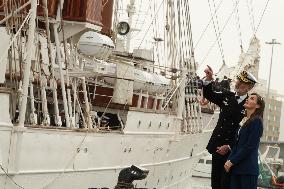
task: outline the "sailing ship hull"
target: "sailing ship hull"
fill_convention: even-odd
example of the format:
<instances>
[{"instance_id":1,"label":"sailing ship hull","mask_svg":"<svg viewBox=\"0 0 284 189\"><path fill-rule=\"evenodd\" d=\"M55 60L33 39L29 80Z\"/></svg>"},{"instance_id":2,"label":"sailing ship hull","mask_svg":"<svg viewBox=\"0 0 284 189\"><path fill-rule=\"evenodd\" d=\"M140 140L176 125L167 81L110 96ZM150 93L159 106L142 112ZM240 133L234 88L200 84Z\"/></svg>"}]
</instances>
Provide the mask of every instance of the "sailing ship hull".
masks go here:
<instances>
[{"instance_id":1,"label":"sailing ship hull","mask_svg":"<svg viewBox=\"0 0 284 189\"><path fill-rule=\"evenodd\" d=\"M141 166L149 170L148 178L135 182L137 188L178 188L182 189L187 188L189 176L191 178L192 168L198 160L205 148L211 132L198 132L194 134L180 134L180 132L171 132L172 126L168 127L166 123L168 120L164 118L161 125L153 123L151 127L143 125L143 121L148 122L151 115L155 119L160 114L149 114L148 117L138 117L140 112L131 112L130 116L136 115L136 120L140 119L142 122L140 127L141 131L128 129L128 127L137 128L133 121L129 120L129 124L126 124L124 132L97 132L77 130L64 128L46 127L24 127L24 128L8 126L4 126L0 127L1 140L0 145L1 157L0 161L6 171L9 166L9 171L8 175L18 184L23 187L31 189L46 188L60 189L65 188L99 188L103 187L112 188L116 185L118 176L120 170L131 165L136 165ZM14 189L19 188L1 171L0 188ZM174 121L170 124L174 127ZM151 130L157 130L153 133Z\"/></svg>"}]
</instances>

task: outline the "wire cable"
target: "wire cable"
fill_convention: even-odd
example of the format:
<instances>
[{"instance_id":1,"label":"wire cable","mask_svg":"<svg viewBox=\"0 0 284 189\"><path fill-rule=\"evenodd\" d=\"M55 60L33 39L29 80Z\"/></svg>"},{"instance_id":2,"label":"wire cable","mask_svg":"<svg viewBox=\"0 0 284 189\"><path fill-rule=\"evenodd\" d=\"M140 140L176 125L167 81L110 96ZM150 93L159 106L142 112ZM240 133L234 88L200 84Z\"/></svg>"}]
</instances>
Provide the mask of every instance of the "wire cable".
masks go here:
<instances>
[{"instance_id":1,"label":"wire cable","mask_svg":"<svg viewBox=\"0 0 284 189\"><path fill-rule=\"evenodd\" d=\"M16 183L13 179L5 170L1 164L0 163L0 168L9 179L15 184L18 188L25 189L25 188Z\"/></svg>"},{"instance_id":2,"label":"wire cable","mask_svg":"<svg viewBox=\"0 0 284 189\"><path fill-rule=\"evenodd\" d=\"M217 14L213 14L210 2L210 0L208 0L208 3L210 11L211 16L213 21L213 25L215 33L216 36L219 49L223 62L224 63L225 63L224 52L222 43L222 39L221 38L219 26ZM212 0L213 2L214 7L215 11L213 12L216 12L216 6L214 0ZM214 15L215 15L215 19L214 20Z\"/></svg>"},{"instance_id":3,"label":"wire cable","mask_svg":"<svg viewBox=\"0 0 284 189\"><path fill-rule=\"evenodd\" d=\"M271 0L267 0L266 4L264 8L261 16L259 22L255 31L254 35L256 35L257 32L261 23L262 23L263 17L267 9L268 5L268 4L270 1Z\"/></svg>"},{"instance_id":4,"label":"wire cable","mask_svg":"<svg viewBox=\"0 0 284 189\"><path fill-rule=\"evenodd\" d=\"M242 35L240 21L239 10L237 5L236 14L235 13L236 18L236 26L239 33L239 40L240 44L241 52L243 52ZM235 4L238 2L235 0L236 1L232 0L233 4Z\"/></svg>"},{"instance_id":5,"label":"wire cable","mask_svg":"<svg viewBox=\"0 0 284 189\"><path fill-rule=\"evenodd\" d=\"M229 22L234 12L235 12L238 5L240 1L241 0L238 0L233 10L226 21L223 27L222 28L222 29L219 35L221 35L223 32L225 28ZM200 66L204 63L211 51L215 45L217 40L217 38L212 45L210 47L207 52L205 56L202 60L200 64Z\"/></svg>"},{"instance_id":6,"label":"wire cable","mask_svg":"<svg viewBox=\"0 0 284 189\"><path fill-rule=\"evenodd\" d=\"M213 19L213 17L211 17L210 21L208 23L198 39L196 45L195 44L194 49L196 49L199 43L203 37L208 28L211 23ZM218 13L217 12L219 9L223 1L224 0L221 0L219 3L217 8L215 12L214 11L214 15Z\"/></svg>"},{"instance_id":7,"label":"wire cable","mask_svg":"<svg viewBox=\"0 0 284 189\"><path fill-rule=\"evenodd\" d=\"M250 0L250 2L249 4L249 0L246 0L247 4L248 12L249 14L250 22L252 29L252 30L254 34L256 29L255 28L255 24L253 12L252 5L252 0Z\"/></svg>"},{"instance_id":8,"label":"wire cable","mask_svg":"<svg viewBox=\"0 0 284 189\"><path fill-rule=\"evenodd\" d=\"M158 13L160 9L164 2L164 0L163 0L159 6L154 16L154 17L151 22L146 31L142 39L140 44L139 44L138 48L139 50L142 44L145 39L146 36L150 29L150 28L154 22L154 20L155 20Z\"/></svg>"}]
</instances>

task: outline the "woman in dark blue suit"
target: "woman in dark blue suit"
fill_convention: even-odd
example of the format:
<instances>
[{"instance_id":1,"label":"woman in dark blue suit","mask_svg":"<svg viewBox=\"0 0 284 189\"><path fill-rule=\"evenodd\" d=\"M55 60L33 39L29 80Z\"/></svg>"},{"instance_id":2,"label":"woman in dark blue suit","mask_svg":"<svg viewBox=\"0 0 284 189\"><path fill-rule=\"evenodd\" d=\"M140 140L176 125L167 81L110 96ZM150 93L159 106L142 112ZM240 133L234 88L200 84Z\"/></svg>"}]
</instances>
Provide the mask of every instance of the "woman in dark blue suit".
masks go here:
<instances>
[{"instance_id":1,"label":"woman in dark blue suit","mask_svg":"<svg viewBox=\"0 0 284 189\"><path fill-rule=\"evenodd\" d=\"M262 97L256 93L252 93L244 105L246 109L246 115L240 123L240 127L236 135L236 143L233 148L224 167L227 172L231 171L231 178L230 189L256 189L259 172L258 165L258 150L260 141L263 131L263 124L262 119L265 106L265 103Z\"/></svg>"}]
</instances>

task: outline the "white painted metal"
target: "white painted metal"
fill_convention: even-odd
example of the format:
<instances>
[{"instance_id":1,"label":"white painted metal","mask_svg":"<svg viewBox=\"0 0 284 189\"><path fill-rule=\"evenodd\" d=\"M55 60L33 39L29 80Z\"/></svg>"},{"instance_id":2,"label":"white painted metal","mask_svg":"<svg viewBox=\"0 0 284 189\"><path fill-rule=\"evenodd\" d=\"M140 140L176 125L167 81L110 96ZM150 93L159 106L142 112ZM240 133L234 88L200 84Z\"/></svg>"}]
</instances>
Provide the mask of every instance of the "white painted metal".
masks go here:
<instances>
[{"instance_id":1,"label":"white painted metal","mask_svg":"<svg viewBox=\"0 0 284 189\"><path fill-rule=\"evenodd\" d=\"M112 102L122 104L132 104L133 94L133 87L134 71L134 67L132 63L120 63L122 64L117 64L116 69L116 77L120 79L116 79L114 85L114 90L112 99Z\"/></svg>"},{"instance_id":2,"label":"white painted metal","mask_svg":"<svg viewBox=\"0 0 284 189\"><path fill-rule=\"evenodd\" d=\"M32 0L31 3L31 15L29 23L28 40L26 49L28 50L26 61L26 63L24 71L23 88L21 107L19 117L19 126L24 127L25 118L27 101L28 89L29 84L30 72L31 62L32 56L31 52L33 52L34 44L34 38L35 26L36 12L37 6L37 2L36 0Z\"/></svg>"},{"instance_id":3,"label":"white painted metal","mask_svg":"<svg viewBox=\"0 0 284 189\"><path fill-rule=\"evenodd\" d=\"M43 7L45 14L45 20L47 36L47 46L49 53L49 58L51 69L50 68L52 77L50 81L50 85L52 88L53 98L53 102L55 121L56 126L62 126L62 123L61 118L59 115L58 101L57 94L57 85L56 81L54 77L55 73L54 72L55 59L52 46L51 44L50 33L50 26L48 18L48 11L47 4L47 0L43 0L42 3L43 3Z\"/></svg>"},{"instance_id":4,"label":"white painted metal","mask_svg":"<svg viewBox=\"0 0 284 189\"><path fill-rule=\"evenodd\" d=\"M78 43L79 45L79 50L84 54L89 56L93 56L97 59L99 59L106 60L110 55L114 47L113 41L107 36L101 34L97 32L89 31L88 31L81 36Z\"/></svg>"},{"instance_id":5,"label":"white painted metal","mask_svg":"<svg viewBox=\"0 0 284 189\"><path fill-rule=\"evenodd\" d=\"M68 108L68 112L70 120L70 127L73 128L74 128L75 125L74 125L72 113L72 102L71 95L71 91L70 87L71 89L70 82L69 72L68 68L69 69L68 65L66 65L66 71L65 69L66 73L67 91L67 98ZM65 43L64 45L66 46L66 41L62 42ZM65 56L67 56L66 52L64 52L65 54ZM70 61L67 60L69 63ZM67 64L66 60L65 62Z\"/></svg>"},{"instance_id":6,"label":"white painted metal","mask_svg":"<svg viewBox=\"0 0 284 189\"><path fill-rule=\"evenodd\" d=\"M0 127L4 126L12 126L12 124L9 112L9 108L10 104L9 105L10 99L10 95L11 91L5 88L0 88L0 105L1 103L0 110L1 114L0 119ZM1 152L1 147L0 150Z\"/></svg>"},{"instance_id":7,"label":"white painted metal","mask_svg":"<svg viewBox=\"0 0 284 189\"><path fill-rule=\"evenodd\" d=\"M53 98L53 102L55 113L55 122L56 126L62 126L62 122L61 117L59 114L58 102L57 95L57 83L55 79L53 77L51 80L52 88Z\"/></svg>"},{"instance_id":8,"label":"white painted metal","mask_svg":"<svg viewBox=\"0 0 284 189\"><path fill-rule=\"evenodd\" d=\"M15 182L25 188L33 189L44 188L80 188L103 187L113 188L117 181L119 170L133 164L141 166L150 170L149 176L145 179L137 182L137 187L158 188L175 188L184 189L187 184L187 180L192 174L191 170L193 166L198 159L200 153L202 153L210 133L201 133L189 135L181 135L173 141L174 134L163 130L173 130L173 125L166 129L169 119L165 114L165 121L161 118L162 126L159 128L154 122L151 128L154 134L148 132L148 118L152 120L157 120L156 114L149 114L147 118L142 120L140 130L136 133L99 133L75 132L70 130L46 129L38 129L28 128L23 131L14 131L20 141L14 145L20 150L17 155L17 163L13 172L9 173ZM3 161L3 167L7 167L7 147L11 138L11 129L5 130L0 126L0 133L2 137L0 145ZM0 171L0 188L4 188L6 181L6 188L12 189L17 188L10 180L6 179L4 174ZM134 118L143 115L138 112L133 111L129 113L127 128L136 127L131 123L135 122L130 117ZM204 140L200 141L201 136Z\"/></svg>"},{"instance_id":9,"label":"white painted metal","mask_svg":"<svg viewBox=\"0 0 284 189\"><path fill-rule=\"evenodd\" d=\"M30 88L29 86L30 92L30 100L31 110L30 117L30 121L32 125L36 125L37 123L37 116L34 104L34 93L32 80L30 80Z\"/></svg>"},{"instance_id":10,"label":"white painted metal","mask_svg":"<svg viewBox=\"0 0 284 189\"><path fill-rule=\"evenodd\" d=\"M79 116L77 112L76 114L76 110L78 110L78 106L76 105L77 97L77 79L74 79L73 83L72 83L73 99L73 109L72 116L71 120L73 125L74 125L74 127L78 128L77 121L78 123L78 118Z\"/></svg>"},{"instance_id":11,"label":"white painted metal","mask_svg":"<svg viewBox=\"0 0 284 189\"><path fill-rule=\"evenodd\" d=\"M104 80L109 83L114 84L116 80L115 77L129 79L133 80L133 88L135 91L142 90L147 91L151 94L159 93L163 93L167 91L170 87L170 79L156 73L153 73L146 71L134 68L133 67L129 62L125 63L121 62L118 64L113 63L109 62L98 61L94 61L81 56L83 58L87 60L88 60L82 72L79 72L80 75L75 75L78 76L86 76L86 72L83 72L85 71L89 71L94 72L90 74L93 76L96 76L96 74L101 74L103 77L105 74ZM127 64L127 69L129 70L119 70L118 66L121 66L121 64ZM132 73L132 71L134 75L130 77L126 77Z\"/></svg>"},{"instance_id":12,"label":"white painted metal","mask_svg":"<svg viewBox=\"0 0 284 189\"><path fill-rule=\"evenodd\" d=\"M185 67L182 71L181 76L181 83L179 88L178 91L179 98L178 99L177 116L178 118L182 119L182 115L185 105L185 89L186 75L186 71Z\"/></svg>"},{"instance_id":13,"label":"white painted metal","mask_svg":"<svg viewBox=\"0 0 284 189\"><path fill-rule=\"evenodd\" d=\"M153 49L133 49L133 57L143 59L150 61L151 61L151 64L155 63L152 61L154 61L153 58L154 54L153 56ZM147 65L143 65L141 66L145 66Z\"/></svg>"},{"instance_id":14,"label":"white painted metal","mask_svg":"<svg viewBox=\"0 0 284 189\"><path fill-rule=\"evenodd\" d=\"M56 49L56 54L57 62L59 66L60 79L62 92L63 101L64 109L65 118L66 126L69 127L70 127L70 121L68 107L66 95L65 84L65 80L63 74L63 69L61 57L60 44L59 38L57 30L59 25L56 23L60 21L60 8L58 8L57 11L57 22L54 24L53 29L55 39Z\"/></svg>"},{"instance_id":15,"label":"white painted metal","mask_svg":"<svg viewBox=\"0 0 284 189\"><path fill-rule=\"evenodd\" d=\"M1 43L0 47L1 57L3 56L4 57L2 61L2 59L0 59L0 83L4 83L5 81L5 76L6 68L8 61L7 56L8 58L8 52L5 52L5 48L8 46L9 42L9 35L7 33L6 29L4 27L0 27L0 39Z\"/></svg>"},{"instance_id":16,"label":"white painted metal","mask_svg":"<svg viewBox=\"0 0 284 189\"><path fill-rule=\"evenodd\" d=\"M88 128L91 129L93 128L93 125L90 113L90 105L86 87L86 80L84 76L81 80L82 80L82 84L84 97L85 106L86 114L86 119Z\"/></svg>"},{"instance_id":17,"label":"white painted metal","mask_svg":"<svg viewBox=\"0 0 284 189\"><path fill-rule=\"evenodd\" d=\"M48 107L46 93L47 80L46 80L45 76L41 76L40 84L41 90L42 111L43 113L43 122L42 124L46 126L49 126L50 124L50 119L48 111Z\"/></svg>"}]
</instances>

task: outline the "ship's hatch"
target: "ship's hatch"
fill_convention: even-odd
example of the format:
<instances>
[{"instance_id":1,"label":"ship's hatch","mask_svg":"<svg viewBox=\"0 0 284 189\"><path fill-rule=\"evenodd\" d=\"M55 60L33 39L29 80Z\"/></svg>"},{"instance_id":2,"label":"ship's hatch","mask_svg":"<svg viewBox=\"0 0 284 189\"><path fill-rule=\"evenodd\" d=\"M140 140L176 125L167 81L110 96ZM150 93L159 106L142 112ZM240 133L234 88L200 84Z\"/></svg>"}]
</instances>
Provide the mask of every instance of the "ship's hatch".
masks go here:
<instances>
[{"instance_id":1,"label":"ship's hatch","mask_svg":"<svg viewBox=\"0 0 284 189\"><path fill-rule=\"evenodd\" d=\"M117 130L121 129L122 125L123 125L123 121L120 119L118 114L112 113L96 112L96 116L94 116L95 122L101 127L99 128L104 128L112 130Z\"/></svg>"}]
</instances>

